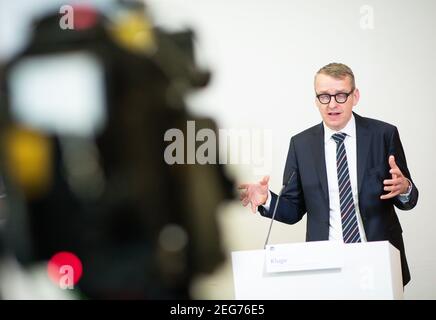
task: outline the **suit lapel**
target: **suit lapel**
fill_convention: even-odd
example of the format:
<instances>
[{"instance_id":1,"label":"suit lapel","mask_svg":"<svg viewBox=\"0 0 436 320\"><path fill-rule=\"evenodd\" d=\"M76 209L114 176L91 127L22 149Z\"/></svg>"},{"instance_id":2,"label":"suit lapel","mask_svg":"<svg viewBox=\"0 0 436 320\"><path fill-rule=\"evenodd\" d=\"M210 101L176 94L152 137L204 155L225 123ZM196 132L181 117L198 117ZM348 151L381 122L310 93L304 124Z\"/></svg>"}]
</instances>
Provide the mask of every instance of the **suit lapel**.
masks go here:
<instances>
[{"instance_id":1,"label":"suit lapel","mask_svg":"<svg viewBox=\"0 0 436 320\"><path fill-rule=\"evenodd\" d=\"M363 180L368 156L371 142L371 135L369 130L363 118L354 113L353 113L355 118L356 126L356 132L357 166L357 174L358 190L360 194L360 192Z\"/></svg>"},{"instance_id":2,"label":"suit lapel","mask_svg":"<svg viewBox=\"0 0 436 320\"><path fill-rule=\"evenodd\" d=\"M322 122L316 129L312 137L313 140L311 144L312 148L313 157L315 164L316 169L317 167L318 174L323 192L328 206L329 206L328 184L326 170L325 157L324 134L324 130Z\"/></svg>"}]
</instances>

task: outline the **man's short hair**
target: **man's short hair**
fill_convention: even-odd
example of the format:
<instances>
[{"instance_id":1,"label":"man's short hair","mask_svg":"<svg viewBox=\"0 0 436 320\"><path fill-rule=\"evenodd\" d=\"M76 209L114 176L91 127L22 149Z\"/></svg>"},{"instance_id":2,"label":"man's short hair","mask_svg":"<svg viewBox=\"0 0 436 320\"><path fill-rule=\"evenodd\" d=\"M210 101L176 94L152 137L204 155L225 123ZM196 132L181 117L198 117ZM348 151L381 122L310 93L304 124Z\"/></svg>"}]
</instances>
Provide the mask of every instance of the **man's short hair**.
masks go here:
<instances>
[{"instance_id":1,"label":"man's short hair","mask_svg":"<svg viewBox=\"0 0 436 320\"><path fill-rule=\"evenodd\" d=\"M332 77L336 79L342 79L348 76L350 77L352 88L354 91L355 87L355 80L353 71L347 65L340 63L329 63L321 68L316 74L315 77L319 74L324 74Z\"/></svg>"}]
</instances>

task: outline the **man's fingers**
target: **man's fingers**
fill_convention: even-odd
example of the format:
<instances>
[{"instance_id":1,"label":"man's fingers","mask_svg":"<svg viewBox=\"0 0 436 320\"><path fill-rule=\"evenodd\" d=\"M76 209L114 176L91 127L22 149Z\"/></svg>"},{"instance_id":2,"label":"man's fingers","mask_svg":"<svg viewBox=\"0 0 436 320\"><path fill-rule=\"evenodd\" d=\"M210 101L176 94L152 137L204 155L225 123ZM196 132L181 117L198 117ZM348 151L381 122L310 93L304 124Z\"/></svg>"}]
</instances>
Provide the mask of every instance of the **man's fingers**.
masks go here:
<instances>
[{"instance_id":1,"label":"man's fingers","mask_svg":"<svg viewBox=\"0 0 436 320\"><path fill-rule=\"evenodd\" d=\"M391 169L390 172L394 174L392 174L392 179L387 179L383 181L384 185L384 191L386 191L390 193L381 196L380 198L383 199L390 199L397 196L402 193L404 192L404 177L399 169ZM399 177L396 177L398 173Z\"/></svg>"},{"instance_id":2,"label":"man's fingers","mask_svg":"<svg viewBox=\"0 0 436 320\"><path fill-rule=\"evenodd\" d=\"M390 174L398 176L402 176L402 173L399 168L394 168L396 169L392 169L388 172L390 172Z\"/></svg>"},{"instance_id":3,"label":"man's fingers","mask_svg":"<svg viewBox=\"0 0 436 320\"><path fill-rule=\"evenodd\" d=\"M387 194L380 196L380 199L384 200L389 199L396 197L399 193L398 191L396 192L391 192Z\"/></svg>"},{"instance_id":4,"label":"man's fingers","mask_svg":"<svg viewBox=\"0 0 436 320\"><path fill-rule=\"evenodd\" d=\"M391 168L390 171L389 171L392 176L392 179L397 179L397 178L402 176L402 174L395 161L395 157L392 155L390 155L389 158L389 164Z\"/></svg>"},{"instance_id":5,"label":"man's fingers","mask_svg":"<svg viewBox=\"0 0 436 320\"><path fill-rule=\"evenodd\" d=\"M388 161L391 168L394 169L398 168L398 167L395 161L395 158L392 154L391 156L390 154L389 159Z\"/></svg>"},{"instance_id":6,"label":"man's fingers","mask_svg":"<svg viewBox=\"0 0 436 320\"><path fill-rule=\"evenodd\" d=\"M262 185L267 185L269 181L270 177L268 176L264 176L260 183Z\"/></svg>"},{"instance_id":7,"label":"man's fingers","mask_svg":"<svg viewBox=\"0 0 436 320\"><path fill-rule=\"evenodd\" d=\"M268 176L264 176L260 182L260 183L255 184L245 183L240 184L238 187L239 190L243 190L240 195L240 199L242 202L243 206L247 206L250 202L251 206L251 211L256 214L257 209L257 205L255 204L260 202L255 199L260 196L261 196L264 188L260 187L268 184L270 177Z\"/></svg>"},{"instance_id":8,"label":"man's fingers","mask_svg":"<svg viewBox=\"0 0 436 320\"><path fill-rule=\"evenodd\" d=\"M392 193L388 193L390 194L387 194L380 196L380 199L384 200L389 199L395 197L391 195L393 194Z\"/></svg>"},{"instance_id":9,"label":"man's fingers","mask_svg":"<svg viewBox=\"0 0 436 320\"><path fill-rule=\"evenodd\" d=\"M401 178L397 178L393 179L387 179L383 181L384 185L394 185L401 184L402 180Z\"/></svg>"},{"instance_id":10,"label":"man's fingers","mask_svg":"<svg viewBox=\"0 0 436 320\"><path fill-rule=\"evenodd\" d=\"M386 186L384 187L384 191L396 192L401 190L401 185L392 185L390 186Z\"/></svg>"},{"instance_id":11,"label":"man's fingers","mask_svg":"<svg viewBox=\"0 0 436 320\"><path fill-rule=\"evenodd\" d=\"M401 185L393 185L389 186L385 186L384 189L386 191L391 191L387 194L382 195L381 194L380 199L384 200L393 198L399 195L401 190Z\"/></svg>"},{"instance_id":12,"label":"man's fingers","mask_svg":"<svg viewBox=\"0 0 436 320\"><path fill-rule=\"evenodd\" d=\"M386 186L382 189L384 189L384 191L392 191L392 188L394 187L390 186Z\"/></svg>"},{"instance_id":13,"label":"man's fingers","mask_svg":"<svg viewBox=\"0 0 436 320\"><path fill-rule=\"evenodd\" d=\"M256 204L255 206L253 202L251 202L251 209L253 213L256 213Z\"/></svg>"}]
</instances>

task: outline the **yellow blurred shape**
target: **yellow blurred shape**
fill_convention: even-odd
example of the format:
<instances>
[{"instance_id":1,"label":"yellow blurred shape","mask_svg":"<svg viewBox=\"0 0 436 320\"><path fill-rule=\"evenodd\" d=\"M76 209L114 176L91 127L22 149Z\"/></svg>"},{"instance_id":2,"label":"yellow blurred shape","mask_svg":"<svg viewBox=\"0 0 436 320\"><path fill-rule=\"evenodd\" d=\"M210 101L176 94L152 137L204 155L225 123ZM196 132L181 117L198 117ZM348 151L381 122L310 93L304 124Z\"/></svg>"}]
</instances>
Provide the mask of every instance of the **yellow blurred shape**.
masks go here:
<instances>
[{"instance_id":1,"label":"yellow blurred shape","mask_svg":"<svg viewBox=\"0 0 436 320\"><path fill-rule=\"evenodd\" d=\"M142 13L135 12L127 15L119 19L111 29L111 32L117 43L121 46L136 53L142 53L146 54L155 51L155 42L154 35L151 23Z\"/></svg>"},{"instance_id":2,"label":"yellow blurred shape","mask_svg":"<svg viewBox=\"0 0 436 320\"><path fill-rule=\"evenodd\" d=\"M25 128L19 128L15 127L7 130L4 143L5 149L5 153L6 167L10 176L16 185L19 187L26 197L31 198L37 197L45 193L51 184L52 178L52 148L51 141L45 136L38 132Z\"/></svg>"}]
</instances>

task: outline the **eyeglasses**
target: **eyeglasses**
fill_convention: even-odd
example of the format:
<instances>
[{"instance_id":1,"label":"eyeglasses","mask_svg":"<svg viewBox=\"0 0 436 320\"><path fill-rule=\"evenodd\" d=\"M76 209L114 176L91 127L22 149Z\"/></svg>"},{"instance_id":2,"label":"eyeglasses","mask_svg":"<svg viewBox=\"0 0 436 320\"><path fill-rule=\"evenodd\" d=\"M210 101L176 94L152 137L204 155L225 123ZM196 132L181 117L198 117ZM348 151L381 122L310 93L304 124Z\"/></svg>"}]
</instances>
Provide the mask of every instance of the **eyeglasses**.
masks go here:
<instances>
[{"instance_id":1,"label":"eyeglasses","mask_svg":"<svg viewBox=\"0 0 436 320\"><path fill-rule=\"evenodd\" d=\"M346 102L349 96L354 90L354 89L348 93L345 93L341 92L334 95L326 94L320 94L316 96L321 104L329 104L331 100L331 97L335 97L335 100L336 102L341 104Z\"/></svg>"}]
</instances>

